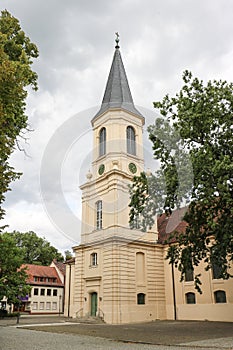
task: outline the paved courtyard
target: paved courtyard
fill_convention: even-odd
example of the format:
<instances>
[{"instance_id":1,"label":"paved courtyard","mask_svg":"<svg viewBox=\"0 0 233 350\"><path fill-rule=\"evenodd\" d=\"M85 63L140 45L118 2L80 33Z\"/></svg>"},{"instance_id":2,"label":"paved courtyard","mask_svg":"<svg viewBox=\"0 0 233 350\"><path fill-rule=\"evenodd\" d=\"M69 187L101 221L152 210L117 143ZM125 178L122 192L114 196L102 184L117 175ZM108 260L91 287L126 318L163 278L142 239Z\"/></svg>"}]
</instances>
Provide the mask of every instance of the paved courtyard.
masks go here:
<instances>
[{"instance_id":1,"label":"paved courtyard","mask_svg":"<svg viewBox=\"0 0 233 350\"><path fill-rule=\"evenodd\" d=\"M0 350L59 350L84 350L93 348L98 349L117 349L132 350L136 349L181 350L199 350L222 349L233 350L233 324L220 322L174 321L157 321L148 323L119 325L91 324L78 323L63 317L44 317L22 316L18 325L16 325L16 320L0 320Z\"/></svg>"}]
</instances>

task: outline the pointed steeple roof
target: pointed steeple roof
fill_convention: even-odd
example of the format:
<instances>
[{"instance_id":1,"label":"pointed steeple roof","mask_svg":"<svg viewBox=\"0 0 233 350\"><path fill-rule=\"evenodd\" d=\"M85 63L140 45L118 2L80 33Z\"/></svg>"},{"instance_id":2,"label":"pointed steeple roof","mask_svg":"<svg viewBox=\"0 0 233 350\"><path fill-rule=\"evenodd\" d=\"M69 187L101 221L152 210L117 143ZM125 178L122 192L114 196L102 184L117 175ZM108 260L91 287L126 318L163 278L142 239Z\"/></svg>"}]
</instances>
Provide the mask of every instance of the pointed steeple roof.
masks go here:
<instances>
[{"instance_id":1,"label":"pointed steeple roof","mask_svg":"<svg viewBox=\"0 0 233 350\"><path fill-rule=\"evenodd\" d=\"M134 104L130 90L126 74L118 45L119 40L117 35L115 50L111 67L105 90L104 96L102 102L101 108L93 118L92 122L100 115L105 112L109 109L116 108L121 108L125 110L133 113L137 115L142 118L143 118L142 114L135 108Z\"/></svg>"}]
</instances>

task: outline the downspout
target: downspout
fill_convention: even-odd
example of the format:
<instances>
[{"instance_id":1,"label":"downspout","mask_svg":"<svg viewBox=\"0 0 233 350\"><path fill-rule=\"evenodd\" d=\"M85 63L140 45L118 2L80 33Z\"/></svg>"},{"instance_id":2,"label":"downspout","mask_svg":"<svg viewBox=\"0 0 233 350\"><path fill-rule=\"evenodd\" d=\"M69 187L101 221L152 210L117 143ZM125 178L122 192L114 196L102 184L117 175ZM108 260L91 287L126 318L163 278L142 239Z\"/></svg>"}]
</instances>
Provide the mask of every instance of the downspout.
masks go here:
<instances>
[{"instance_id":1,"label":"downspout","mask_svg":"<svg viewBox=\"0 0 233 350\"><path fill-rule=\"evenodd\" d=\"M71 264L69 264L69 281L68 296L68 317L70 317L70 297L71 283Z\"/></svg>"},{"instance_id":2,"label":"downspout","mask_svg":"<svg viewBox=\"0 0 233 350\"><path fill-rule=\"evenodd\" d=\"M177 320L176 302L176 296L175 287L174 272L174 264L173 260L171 264L172 270L172 282L173 296L173 300L174 316L174 320Z\"/></svg>"}]
</instances>

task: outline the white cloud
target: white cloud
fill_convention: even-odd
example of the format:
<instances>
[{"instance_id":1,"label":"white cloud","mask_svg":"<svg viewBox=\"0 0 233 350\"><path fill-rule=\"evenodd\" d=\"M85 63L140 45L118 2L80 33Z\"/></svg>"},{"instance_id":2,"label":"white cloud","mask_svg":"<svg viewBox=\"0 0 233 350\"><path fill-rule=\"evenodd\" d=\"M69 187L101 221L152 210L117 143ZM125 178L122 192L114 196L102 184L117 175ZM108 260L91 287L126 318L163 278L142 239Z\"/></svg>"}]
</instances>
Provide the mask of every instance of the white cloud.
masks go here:
<instances>
[{"instance_id":1,"label":"white cloud","mask_svg":"<svg viewBox=\"0 0 233 350\"><path fill-rule=\"evenodd\" d=\"M16 169L23 172L22 178L14 183L5 203L7 213L5 221L13 229L24 231L33 230L50 241L53 245L62 250L69 249L80 237L80 231L67 226L67 232L63 232L67 216L72 215L74 225L80 221L80 193L77 187L84 179L90 163L90 155L92 138L90 130L90 120L92 115L85 110L93 106L100 105L110 67L114 49L114 33L119 30L121 51L135 104L151 109L153 101L161 99L166 93L174 94L181 85L181 76L184 69L189 69L197 76L205 80L217 78L233 81L232 57L233 53L233 23L232 19L233 3L228 0L185 1L177 0L158 1L120 0L116 3L105 0L91 2L80 0L70 0L69 4L65 2L52 0L45 2L37 0L2 0L1 5L19 19L23 28L32 41L36 43L40 52L40 57L33 65L39 76L39 92L29 92L27 108L30 126L36 131L29 134L29 146L25 146L30 158L17 151L12 157L11 162ZM46 153L48 161L48 174L43 180L46 199L54 210L54 217L44 209L40 191L40 182L41 162ZM71 133L64 133L63 127L76 120L76 124ZM64 215L60 227L54 225L54 218L60 215L64 208ZM53 205L62 198L57 195L58 189L63 197L61 205L57 209ZM57 163L62 164L58 175ZM77 118L82 110L85 116ZM52 139L58 133L60 137ZM154 166L149 161L147 166ZM149 140L146 149L150 147Z\"/></svg>"}]
</instances>

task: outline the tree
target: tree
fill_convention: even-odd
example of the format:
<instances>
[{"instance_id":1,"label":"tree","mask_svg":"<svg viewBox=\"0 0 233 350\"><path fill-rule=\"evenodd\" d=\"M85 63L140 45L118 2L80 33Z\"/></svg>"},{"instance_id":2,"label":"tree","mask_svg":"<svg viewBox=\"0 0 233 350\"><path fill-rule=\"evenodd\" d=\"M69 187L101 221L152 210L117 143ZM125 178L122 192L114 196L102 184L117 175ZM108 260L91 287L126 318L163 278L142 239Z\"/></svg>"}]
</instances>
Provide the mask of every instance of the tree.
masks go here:
<instances>
[{"instance_id":1,"label":"tree","mask_svg":"<svg viewBox=\"0 0 233 350\"><path fill-rule=\"evenodd\" d=\"M181 281L184 277L185 272L197 266L204 260L206 271L215 265L219 267L221 277L226 279L230 277L229 268L233 258L233 162L233 84L225 81L209 81L206 85L197 78L192 78L191 72L185 71L183 77L184 85L175 97L165 96L162 101L153 103L155 108L159 108L161 115L149 129L149 137L153 144L154 156L160 161L161 167L153 176L145 177L145 175L135 178L131 187L131 203L130 222L132 223L136 215L141 215L144 228L148 225L148 203L152 203L151 215L159 210L164 210L168 213L183 205L187 205L187 210L183 218L188 224L185 234L175 233L177 243L168 251L168 257L181 272ZM196 287L200 290L200 276L196 275ZM160 200L155 200L157 195L157 183L159 191L158 196ZM165 184L161 192L161 183ZM137 195L134 186L139 191Z\"/></svg>"},{"instance_id":2,"label":"tree","mask_svg":"<svg viewBox=\"0 0 233 350\"><path fill-rule=\"evenodd\" d=\"M54 258L58 261L63 261L64 259L62 255L55 247L51 246L49 242L44 238L39 237L32 231L27 232L23 233L15 231L9 234L14 241L17 247L21 250L22 260L24 264L33 264L49 266Z\"/></svg>"},{"instance_id":3,"label":"tree","mask_svg":"<svg viewBox=\"0 0 233 350\"><path fill-rule=\"evenodd\" d=\"M36 46L30 40L21 29L19 21L15 18L6 10L1 12L0 21L0 136L0 221L5 214L2 204L5 199L5 193L10 190L10 183L18 178L21 174L15 171L13 167L9 165L9 157L15 149L16 145L21 149L20 138L25 139L25 133L28 128L28 118L25 112L27 92L26 87L31 86L35 91L37 88L37 74L31 68L32 63L34 58L38 57L38 51Z\"/></svg>"},{"instance_id":4,"label":"tree","mask_svg":"<svg viewBox=\"0 0 233 350\"><path fill-rule=\"evenodd\" d=\"M21 249L17 247L13 238L7 233L2 233L0 236L0 249L1 253L0 258L0 300L2 300L4 296L7 297L8 304L14 304L19 302L21 296L26 296L30 291L30 287L26 283L27 275L25 269L19 269L23 261L22 257L22 253Z\"/></svg>"},{"instance_id":5,"label":"tree","mask_svg":"<svg viewBox=\"0 0 233 350\"><path fill-rule=\"evenodd\" d=\"M65 261L67 261L73 258L73 255L71 251L67 250L64 252L65 256Z\"/></svg>"}]
</instances>

